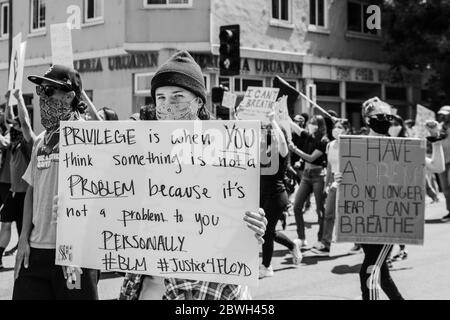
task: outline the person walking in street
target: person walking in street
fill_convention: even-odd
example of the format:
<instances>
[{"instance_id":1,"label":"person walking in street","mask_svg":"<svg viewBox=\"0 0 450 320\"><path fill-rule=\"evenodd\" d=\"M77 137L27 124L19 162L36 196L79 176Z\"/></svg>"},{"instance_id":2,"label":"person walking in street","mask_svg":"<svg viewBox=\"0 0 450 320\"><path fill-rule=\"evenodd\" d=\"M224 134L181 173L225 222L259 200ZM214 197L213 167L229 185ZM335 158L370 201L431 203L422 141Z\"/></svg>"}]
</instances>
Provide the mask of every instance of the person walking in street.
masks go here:
<instances>
[{"instance_id":1,"label":"person walking in street","mask_svg":"<svg viewBox=\"0 0 450 320\"><path fill-rule=\"evenodd\" d=\"M327 163L326 152L326 148L329 143L325 120L322 116L318 115L309 120L308 131L301 129L297 133L304 142L305 146L303 151L298 148L294 143L290 143L289 147L290 151L296 154L306 162L305 167L299 188L298 188L295 200L294 207L295 218L297 226L298 239L296 240L301 248L305 248L309 245L306 240L303 208L306 201L310 194L314 193L319 226L318 241L321 241L323 233L323 223L325 195L325 179Z\"/></svg>"},{"instance_id":2,"label":"person walking in street","mask_svg":"<svg viewBox=\"0 0 450 320\"><path fill-rule=\"evenodd\" d=\"M40 99L41 123L46 130L36 138L33 148L30 163L23 177L29 186L25 197L23 223L16 260L14 278L13 300L98 300L97 283L98 272L94 270L55 266L56 248L56 218L53 213L54 200L58 192L59 140L60 121L76 121L80 119L86 108L82 100L82 83L80 75L73 69L59 65L54 65L42 76L31 76L27 78L37 86L36 91ZM75 290L71 288L74 281L80 284Z\"/></svg>"}]
</instances>

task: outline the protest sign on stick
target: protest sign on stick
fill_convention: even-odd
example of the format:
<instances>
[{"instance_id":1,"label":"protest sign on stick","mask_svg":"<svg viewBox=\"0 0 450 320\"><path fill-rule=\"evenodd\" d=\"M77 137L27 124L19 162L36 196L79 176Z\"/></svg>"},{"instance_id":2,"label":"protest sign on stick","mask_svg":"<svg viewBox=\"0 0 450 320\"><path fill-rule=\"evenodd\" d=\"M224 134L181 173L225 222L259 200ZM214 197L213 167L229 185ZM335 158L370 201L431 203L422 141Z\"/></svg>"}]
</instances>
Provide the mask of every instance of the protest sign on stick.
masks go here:
<instances>
[{"instance_id":1,"label":"protest sign on stick","mask_svg":"<svg viewBox=\"0 0 450 320\"><path fill-rule=\"evenodd\" d=\"M223 100L222 102L222 106L228 108L232 110L234 110L236 106L236 102L237 98L236 94L235 94L228 92L224 92Z\"/></svg>"},{"instance_id":2,"label":"protest sign on stick","mask_svg":"<svg viewBox=\"0 0 450 320\"><path fill-rule=\"evenodd\" d=\"M129 272L163 277L236 284L256 285L258 280L259 256L259 246L256 238L243 219L246 211L258 212L259 204L259 182L260 174L259 157L260 123L255 121L217 121L165 122L129 122L62 122L60 138L59 196L63 204L58 216L57 229L57 252L56 261L58 265L77 266L108 271Z\"/></svg>"},{"instance_id":3,"label":"protest sign on stick","mask_svg":"<svg viewBox=\"0 0 450 320\"><path fill-rule=\"evenodd\" d=\"M8 90L10 91L9 106L16 105L18 103L16 98L14 97L13 92L18 89L22 89L23 77L24 68L25 60L26 46L26 42L22 43L22 33L19 33L14 37L13 42L9 72Z\"/></svg>"},{"instance_id":4,"label":"protest sign on stick","mask_svg":"<svg viewBox=\"0 0 450 320\"><path fill-rule=\"evenodd\" d=\"M269 114L274 111L274 104L276 103L280 88L271 88L249 87L245 95L243 100L239 106L237 114L237 119L242 120L258 120L265 124L269 124Z\"/></svg>"},{"instance_id":5,"label":"protest sign on stick","mask_svg":"<svg viewBox=\"0 0 450 320\"><path fill-rule=\"evenodd\" d=\"M424 241L425 178L425 159L426 145L425 140L396 138L353 136L341 136L339 140L339 170L343 175L343 181L338 190L337 211L337 241L355 243L423 245Z\"/></svg>"},{"instance_id":6,"label":"protest sign on stick","mask_svg":"<svg viewBox=\"0 0 450 320\"><path fill-rule=\"evenodd\" d=\"M287 103L288 96L283 96L275 105L275 118L278 123L285 129L287 136L288 141L292 141L292 136L291 121L292 121L289 115Z\"/></svg>"},{"instance_id":7,"label":"protest sign on stick","mask_svg":"<svg viewBox=\"0 0 450 320\"><path fill-rule=\"evenodd\" d=\"M429 132L425 125L427 120L436 120L436 116L435 112L423 106L419 105L417 105L417 111L416 120L414 128L415 135L419 138L426 138L429 134Z\"/></svg>"},{"instance_id":8,"label":"protest sign on stick","mask_svg":"<svg viewBox=\"0 0 450 320\"><path fill-rule=\"evenodd\" d=\"M61 65L72 68L74 68L74 59L73 54L72 39L72 35L70 26L66 23L61 23L59 24L54 24L50 25L51 33L52 63L54 64Z\"/></svg>"}]
</instances>

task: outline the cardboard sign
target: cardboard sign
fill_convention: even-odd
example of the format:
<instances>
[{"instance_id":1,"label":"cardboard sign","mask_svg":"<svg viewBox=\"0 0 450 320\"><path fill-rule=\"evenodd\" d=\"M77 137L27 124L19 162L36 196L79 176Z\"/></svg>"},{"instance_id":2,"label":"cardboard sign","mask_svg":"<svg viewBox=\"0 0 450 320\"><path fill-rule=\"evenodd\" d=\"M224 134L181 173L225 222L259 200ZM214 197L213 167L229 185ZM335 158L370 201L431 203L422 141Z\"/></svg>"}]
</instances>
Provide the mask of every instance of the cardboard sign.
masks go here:
<instances>
[{"instance_id":1,"label":"cardboard sign","mask_svg":"<svg viewBox=\"0 0 450 320\"><path fill-rule=\"evenodd\" d=\"M355 243L424 245L425 179L425 159L426 145L425 140L412 139L354 136L341 136L339 140L339 170L343 175L343 181L338 190L337 213L337 241Z\"/></svg>"},{"instance_id":2,"label":"cardboard sign","mask_svg":"<svg viewBox=\"0 0 450 320\"><path fill-rule=\"evenodd\" d=\"M9 72L9 76L8 89L10 92L9 106L17 105L17 99L14 97L13 92L18 89L22 89L23 77L24 68L25 60L26 46L26 42L21 43L22 38L22 34L20 33L15 36L13 40L13 44L11 56L11 60Z\"/></svg>"},{"instance_id":3,"label":"cardboard sign","mask_svg":"<svg viewBox=\"0 0 450 320\"><path fill-rule=\"evenodd\" d=\"M417 105L416 126L415 124L414 131L415 133L418 138L425 138L429 135L429 131L426 129L425 124L427 120L436 120L436 116L435 112L423 106L419 105Z\"/></svg>"},{"instance_id":4,"label":"cardboard sign","mask_svg":"<svg viewBox=\"0 0 450 320\"><path fill-rule=\"evenodd\" d=\"M66 23L62 23L60 24L54 24L50 26L51 34L52 59L52 63L69 67L74 69L74 62L72 43L72 36L70 26Z\"/></svg>"},{"instance_id":5,"label":"cardboard sign","mask_svg":"<svg viewBox=\"0 0 450 320\"><path fill-rule=\"evenodd\" d=\"M287 134L288 141L292 141L292 136L291 121L292 121L289 115L287 103L287 96L283 96L275 105L275 118L279 125L284 128Z\"/></svg>"},{"instance_id":6,"label":"cardboard sign","mask_svg":"<svg viewBox=\"0 0 450 320\"><path fill-rule=\"evenodd\" d=\"M268 116L274 109L274 104L276 103L279 92L279 89L275 88L269 88L249 87L245 95L243 100L240 105L238 110L237 117L240 120L259 120L263 122L263 124L268 124L269 120Z\"/></svg>"},{"instance_id":7,"label":"cardboard sign","mask_svg":"<svg viewBox=\"0 0 450 320\"><path fill-rule=\"evenodd\" d=\"M223 100L222 102L222 106L230 109L234 110L236 106L237 95L234 94L229 92L224 92Z\"/></svg>"},{"instance_id":8,"label":"cardboard sign","mask_svg":"<svg viewBox=\"0 0 450 320\"><path fill-rule=\"evenodd\" d=\"M256 238L243 219L246 211L258 212L259 204L259 181L260 177L259 154L260 123L250 121L214 121L162 122L64 122L61 127L59 181L59 196L63 204L57 223L57 251L56 264L61 265L72 265L100 270L137 273L162 277L235 284L256 285L258 280L259 256L259 246Z\"/></svg>"}]
</instances>

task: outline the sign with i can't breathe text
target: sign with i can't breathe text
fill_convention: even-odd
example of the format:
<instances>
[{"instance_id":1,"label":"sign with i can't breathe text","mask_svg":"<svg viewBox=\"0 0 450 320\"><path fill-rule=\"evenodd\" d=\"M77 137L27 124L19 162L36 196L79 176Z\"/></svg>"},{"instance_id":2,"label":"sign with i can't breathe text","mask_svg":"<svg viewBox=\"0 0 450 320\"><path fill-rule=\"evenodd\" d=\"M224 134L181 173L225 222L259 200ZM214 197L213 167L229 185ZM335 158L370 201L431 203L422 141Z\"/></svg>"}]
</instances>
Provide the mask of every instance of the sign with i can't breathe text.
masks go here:
<instances>
[{"instance_id":1,"label":"sign with i can't breathe text","mask_svg":"<svg viewBox=\"0 0 450 320\"><path fill-rule=\"evenodd\" d=\"M157 121L153 122L62 122L60 134L59 195L62 205L58 215L56 264L110 271L126 272L164 277L234 284L256 285L258 280L259 245L253 231L248 228L244 218L246 211L258 212L259 206L259 190L260 168L259 159L260 121L179 121L173 122Z\"/></svg>"},{"instance_id":2,"label":"sign with i can't breathe text","mask_svg":"<svg viewBox=\"0 0 450 320\"><path fill-rule=\"evenodd\" d=\"M344 242L378 244L398 244L423 245L424 241L425 207L425 159L426 145L425 140L398 138L353 136L341 136L339 140L339 170L343 175L343 181L338 190L337 211L337 242Z\"/></svg>"}]
</instances>

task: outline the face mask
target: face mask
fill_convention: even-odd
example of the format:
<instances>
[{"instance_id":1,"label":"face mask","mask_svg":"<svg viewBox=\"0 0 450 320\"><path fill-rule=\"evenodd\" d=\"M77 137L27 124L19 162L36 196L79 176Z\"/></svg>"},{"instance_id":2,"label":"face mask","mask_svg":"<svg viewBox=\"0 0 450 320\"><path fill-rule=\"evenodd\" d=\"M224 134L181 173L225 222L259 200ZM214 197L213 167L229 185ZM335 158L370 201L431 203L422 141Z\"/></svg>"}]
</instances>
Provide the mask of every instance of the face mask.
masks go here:
<instances>
[{"instance_id":1,"label":"face mask","mask_svg":"<svg viewBox=\"0 0 450 320\"><path fill-rule=\"evenodd\" d=\"M389 133L389 130L391 126L391 122L387 120L379 120L375 118L371 118L368 125L373 131L379 134L386 135Z\"/></svg>"},{"instance_id":2,"label":"face mask","mask_svg":"<svg viewBox=\"0 0 450 320\"><path fill-rule=\"evenodd\" d=\"M318 130L318 126L316 125L309 124L308 126L308 130L310 134L313 134L317 132Z\"/></svg>"},{"instance_id":3,"label":"face mask","mask_svg":"<svg viewBox=\"0 0 450 320\"><path fill-rule=\"evenodd\" d=\"M156 106L156 115L158 120L170 120L174 121L181 120L198 120L198 100L197 98L192 101L188 103L165 104L160 106Z\"/></svg>"},{"instance_id":4,"label":"face mask","mask_svg":"<svg viewBox=\"0 0 450 320\"><path fill-rule=\"evenodd\" d=\"M332 133L334 138L336 139L344 133L344 129L338 128L334 128L336 129L333 129Z\"/></svg>"},{"instance_id":5,"label":"face mask","mask_svg":"<svg viewBox=\"0 0 450 320\"><path fill-rule=\"evenodd\" d=\"M61 121L65 121L74 120L74 116L75 112L73 112L72 107L66 103L55 99L51 97L47 97L41 96L40 100L41 122L44 128L49 132L51 132L58 129Z\"/></svg>"},{"instance_id":6,"label":"face mask","mask_svg":"<svg viewBox=\"0 0 450 320\"><path fill-rule=\"evenodd\" d=\"M400 126L393 126L389 128L389 135L392 137L398 137L401 131L402 131L402 127Z\"/></svg>"}]
</instances>

